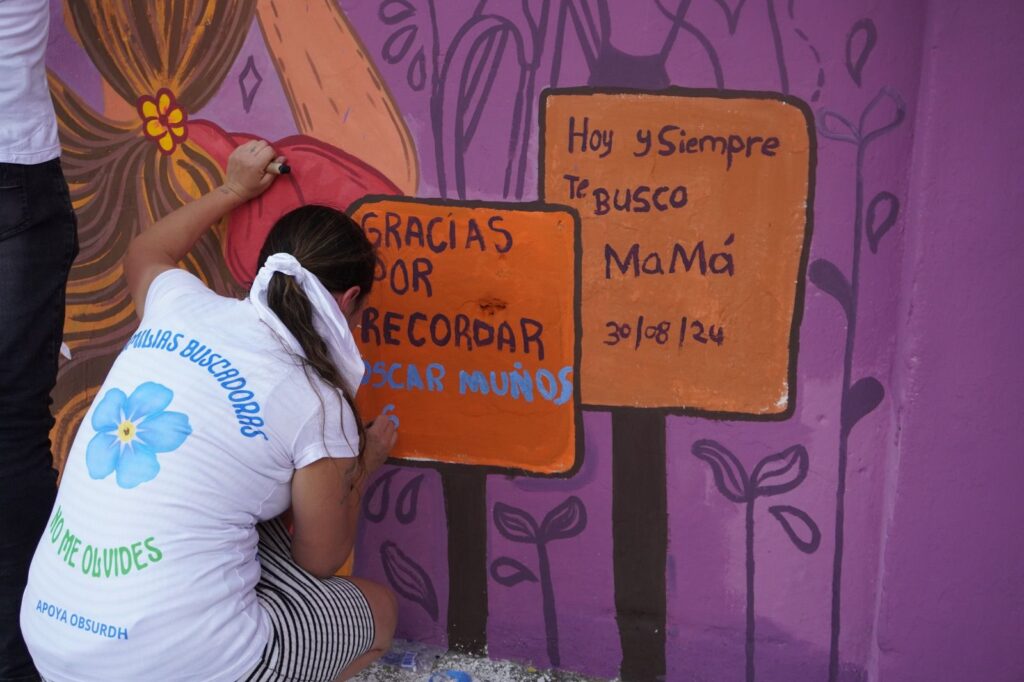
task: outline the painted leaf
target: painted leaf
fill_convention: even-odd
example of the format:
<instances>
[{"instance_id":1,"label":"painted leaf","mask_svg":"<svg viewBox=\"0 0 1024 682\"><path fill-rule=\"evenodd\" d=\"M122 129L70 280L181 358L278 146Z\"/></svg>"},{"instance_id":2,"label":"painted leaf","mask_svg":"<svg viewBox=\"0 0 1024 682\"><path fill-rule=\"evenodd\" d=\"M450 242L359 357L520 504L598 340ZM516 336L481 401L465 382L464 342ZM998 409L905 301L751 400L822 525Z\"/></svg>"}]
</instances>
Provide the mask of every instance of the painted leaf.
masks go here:
<instances>
[{"instance_id":1,"label":"painted leaf","mask_svg":"<svg viewBox=\"0 0 1024 682\"><path fill-rule=\"evenodd\" d=\"M799 550L807 554L814 553L820 545L821 533L817 525L807 513L796 507L784 505L769 506L769 511L779 522L790 539Z\"/></svg>"},{"instance_id":2,"label":"painted leaf","mask_svg":"<svg viewBox=\"0 0 1024 682\"><path fill-rule=\"evenodd\" d=\"M692 453L700 459L708 463L712 470L716 486L723 496L732 501L738 503L747 502L750 488L748 476L741 462L726 448L715 441L703 438L692 445Z\"/></svg>"},{"instance_id":3,"label":"painted leaf","mask_svg":"<svg viewBox=\"0 0 1024 682\"><path fill-rule=\"evenodd\" d=\"M846 46L846 68L851 77L858 87L862 85L862 72L868 60L877 41L877 30L873 21L869 17L856 22L847 37Z\"/></svg>"},{"instance_id":4,"label":"painted leaf","mask_svg":"<svg viewBox=\"0 0 1024 682\"><path fill-rule=\"evenodd\" d=\"M839 114L828 110L819 111L817 126L820 133L827 138L856 145L860 143L860 135L854 127L851 122Z\"/></svg>"},{"instance_id":5,"label":"painted leaf","mask_svg":"<svg viewBox=\"0 0 1024 682\"><path fill-rule=\"evenodd\" d=\"M448 196L450 186L462 199L467 196L466 160L479 124L483 119L498 115L514 105L517 89L498 88L498 97L491 101L499 75L518 70L521 79L524 73L525 59L522 36L515 24L504 18L489 14L476 13L457 32L446 52L437 89L431 103L438 171L438 188L441 196Z\"/></svg>"},{"instance_id":6,"label":"painted leaf","mask_svg":"<svg viewBox=\"0 0 1024 682\"><path fill-rule=\"evenodd\" d=\"M420 565L401 551L393 541L386 541L381 546L380 550L383 567L388 581L397 594L421 606L434 621L438 620L438 602L435 590L430 578Z\"/></svg>"},{"instance_id":7,"label":"painted leaf","mask_svg":"<svg viewBox=\"0 0 1024 682\"><path fill-rule=\"evenodd\" d=\"M848 321L851 317L852 307L852 298L850 286L846 278L831 261L824 259L817 259L811 265L808 272L809 279L820 289L834 298L842 307Z\"/></svg>"},{"instance_id":8,"label":"painted leaf","mask_svg":"<svg viewBox=\"0 0 1024 682\"><path fill-rule=\"evenodd\" d=\"M394 25L402 22L415 14L415 7L407 0L385 0L380 6L378 13L379 20L388 25Z\"/></svg>"},{"instance_id":9,"label":"painted leaf","mask_svg":"<svg viewBox=\"0 0 1024 682\"><path fill-rule=\"evenodd\" d=\"M801 445L794 445L779 453L767 456L758 463L751 476L754 489L757 496L772 496L787 492L797 487L805 479L809 466L809 460L807 450Z\"/></svg>"},{"instance_id":10,"label":"painted leaf","mask_svg":"<svg viewBox=\"0 0 1024 682\"><path fill-rule=\"evenodd\" d=\"M396 518L403 524L410 524L415 520L417 513L418 501L418 497L423 480L425 475L421 474L410 481L403 487L396 500Z\"/></svg>"},{"instance_id":11,"label":"painted leaf","mask_svg":"<svg viewBox=\"0 0 1024 682\"><path fill-rule=\"evenodd\" d=\"M881 191L873 198L869 205L867 214L866 231L870 248L873 253L877 253L879 242L892 227L898 218L900 207L899 199L892 193L887 191Z\"/></svg>"},{"instance_id":12,"label":"painted leaf","mask_svg":"<svg viewBox=\"0 0 1024 682\"><path fill-rule=\"evenodd\" d=\"M493 512L495 525L501 534L506 538L515 542L537 544L539 537L539 530L536 522L529 513L521 509L501 503L496 503Z\"/></svg>"},{"instance_id":13,"label":"painted leaf","mask_svg":"<svg viewBox=\"0 0 1024 682\"><path fill-rule=\"evenodd\" d=\"M390 64L396 64L403 60L411 48L419 28L414 24L409 24L397 29L387 38L382 48L382 57Z\"/></svg>"},{"instance_id":14,"label":"painted leaf","mask_svg":"<svg viewBox=\"0 0 1024 682\"><path fill-rule=\"evenodd\" d=\"M406 74L407 81L411 88L416 91L422 91L426 83L426 59L424 49L421 47L410 61Z\"/></svg>"},{"instance_id":15,"label":"painted leaf","mask_svg":"<svg viewBox=\"0 0 1024 682\"><path fill-rule=\"evenodd\" d=\"M587 522L587 513L584 503L577 496L571 496L548 513L543 520L539 537L542 542L547 542L553 540L570 538L580 534L585 529Z\"/></svg>"},{"instance_id":16,"label":"painted leaf","mask_svg":"<svg viewBox=\"0 0 1024 682\"><path fill-rule=\"evenodd\" d=\"M490 569L490 573L493 579L500 584L507 587L512 587L524 581L533 582L539 581L530 569L520 562L510 557L500 557L493 562Z\"/></svg>"},{"instance_id":17,"label":"painted leaf","mask_svg":"<svg viewBox=\"0 0 1024 682\"><path fill-rule=\"evenodd\" d=\"M364 513L367 519L376 523L383 521L389 511L390 499L390 486L392 480L400 469L394 468L381 475L369 485L365 493L363 504Z\"/></svg>"},{"instance_id":18,"label":"painted leaf","mask_svg":"<svg viewBox=\"0 0 1024 682\"><path fill-rule=\"evenodd\" d=\"M467 145L474 137L503 59L508 41L513 38L516 43L521 43L518 31L510 22L493 17L480 17L478 21L482 24L494 23L475 36L466 54L466 60L462 68L456 119L460 124L458 132Z\"/></svg>"},{"instance_id":19,"label":"painted leaf","mask_svg":"<svg viewBox=\"0 0 1024 682\"><path fill-rule=\"evenodd\" d=\"M848 433L864 417L875 409L883 400L885 393L884 389L878 380L872 377L867 377L861 379L851 386L843 402L842 427Z\"/></svg>"},{"instance_id":20,"label":"painted leaf","mask_svg":"<svg viewBox=\"0 0 1024 682\"><path fill-rule=\"evenodd\" d=\"M899 94L887 88L882 88L872 101L868 104L861 116L859 124L859 134L863 144L867 144L895 128L901 124L905 116L906 106Z\"/></svg>"}]
</instances>

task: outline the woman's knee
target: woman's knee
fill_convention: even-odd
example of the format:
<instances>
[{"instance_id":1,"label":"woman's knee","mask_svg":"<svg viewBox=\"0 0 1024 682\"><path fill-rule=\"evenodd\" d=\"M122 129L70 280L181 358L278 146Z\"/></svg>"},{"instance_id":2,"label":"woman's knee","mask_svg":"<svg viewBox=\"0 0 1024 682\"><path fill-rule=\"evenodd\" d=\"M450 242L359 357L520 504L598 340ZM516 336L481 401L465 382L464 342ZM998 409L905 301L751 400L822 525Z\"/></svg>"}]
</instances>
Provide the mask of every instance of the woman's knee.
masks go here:
<instances>
[{"instance_id":1,"label":"woman's knee","mask_svg":"<svg viewBox=\"0 0 1024 682\"><path fill-rule=\"evenodd\" d=\"M351 579L364 595L370 607L374 619L375 633L373 648L378 649L384 649L389 648L397 625L398 605L396 597L390 589L378 583L363 579Z\"/></svg>"}]
</instances>

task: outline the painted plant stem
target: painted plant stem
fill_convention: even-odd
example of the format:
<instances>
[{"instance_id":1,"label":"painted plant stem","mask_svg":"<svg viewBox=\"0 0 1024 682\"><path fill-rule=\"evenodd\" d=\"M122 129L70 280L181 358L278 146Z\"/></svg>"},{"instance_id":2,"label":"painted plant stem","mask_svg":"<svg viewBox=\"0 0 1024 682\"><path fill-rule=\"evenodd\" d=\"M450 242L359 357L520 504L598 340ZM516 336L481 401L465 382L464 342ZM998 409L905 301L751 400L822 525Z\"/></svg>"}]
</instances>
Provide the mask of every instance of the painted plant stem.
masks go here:
<instances>
[{"instance_id":1,"label":"painted plant stem","mask_svg":"<svg viewBox=\"0 0 1024 682\"><path fill-rule=\"evenodd\" d=\"M761 459L749 475L742 463L732 452L718 442L706 439L694 442L691 453L708 464L712 472L715 484L722 496L734 503L745 506L746 617L745 650L745 682L756 682L755 651L756 643L755 594L755 507L757 498L775 496L795 489L806 477L809 467L807 450L801 445L796 445L776 454L769 455ZM808 554L815 552L820 544L820 531L811 517L805 512L795 507L777 504L769 509L798 550Z\"/></svg>"},{"instance_id":2,"label":"painted plant stem","mask_svg":"<svg viewBox=\"0 0 1024 682\"><path fill-rule=\"evenodd\" d=\"M844 545L846 479L848 466L849 432L843 419L841 421L838 449L838 458L834 550L833 562L829 675L830 682L834 682L838 677L842 571L842 564ZM841 389L840 414L847 414L852 372L852 362L856 332L856 313L859 296L861 243L862 239L863 175L864 146L860 144L857 151L856 166L856 187L854 229L854 243L850 285L850 313L847 318L842 385Z\"/></svg>"},{"instance_id":3,"label":"painted plant stem","mask_svg":"<svg viewBox=\"0 0 1024 682\"><path fill-rule=\"evenodd\" d=\"M585 529L587 521L586 507L579 498L573 496L568 498L549 512L540 524L525 510L498 502L494 508L494 523L501 535L513 542L532 545L537 551L538 569L536 574L522 562L510 557L499 557L491 565L491 577L502 586L512 587L522 582L540 582L548 657L552 666L558 668L561 664L556 604L547 544L554 540L571 538L578 535Z\"/></svg>"},{"instance_id":4,"label":"painted plant stem","mask_svg":"<svg viewBox=\"0 0 1024 682\"><path fill-rule=\"evenodd\" d=\"M755 587L754 526L755 522L754 515L756 497L752 496L746 504L746 586L747 590L746 611L746 627L749 634L746 638L745 649L745 669L747 682L753 682L755 678L755 639L754 634L756 625L755 620Z\"/></svg>"},{"instance_id":5,"label":"painted plant stem","mask_svg":"<svg viewBox=\"0 0 1024 682\"><path fill-rule=\"evenodd\" d=\"M790 91L789 78L785 60L784 49L780 28L775 5L775 0L766 0L768 13L769 21L779 74L780 82L780 89L782 93L789 94Z\"/></svg>"},{"instance_id":6,"label":"painted plant stem","mask_svg":"<svg viewBox=\"0 0 1024 682\"><path fill-rule=\"evenodd\" d=\"M817 127L824 137L856 146L852 263L848 280L834 263L825 259L816 260L809 269L809 277L816 286L836 300L843 311L846 327L840 402L840 424L838 451L831 607L830 651L828 681L838 681L840 662L840 650L843 558L845 542L845 507L850 439L854 426L864 417L878 407L884 397L884 388L874 377L867 377L854 381L853 370L864 239L867 235L872 252L876 251L880 240L895 223L899 210L899 202L891 192L879 192L865 210L865 158L871 143L898 127L905 117L905 106L899 95L883 88L864 109L856 126L842 116L830 111L821 111ZM888 213L876 225L878 208L884 204ZM878 125L880 117L884 122Z\"/></svg>"},{"instance_id":7,"label":"painted plant stem","mask_svg":"<svg viewBox=\"0 0 1024 682\"><path fill-rule=\"evenodd\" d=\"M561 665L559 646L559 637L556 605L551 573L550 561L546 542L537 543L539 577L542 593L543 613L546 630L547 650L552 665L556 667Z\"/></svg>"}]
</instances>

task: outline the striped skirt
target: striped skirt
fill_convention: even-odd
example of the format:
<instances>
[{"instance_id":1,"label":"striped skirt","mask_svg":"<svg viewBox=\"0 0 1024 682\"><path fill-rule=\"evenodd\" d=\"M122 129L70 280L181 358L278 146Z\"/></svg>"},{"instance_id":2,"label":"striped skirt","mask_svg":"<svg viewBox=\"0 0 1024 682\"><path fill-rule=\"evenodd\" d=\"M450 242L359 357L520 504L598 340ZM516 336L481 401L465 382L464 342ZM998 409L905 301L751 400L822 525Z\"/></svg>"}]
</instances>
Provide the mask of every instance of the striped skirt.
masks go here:
<instances>
[{"instance_id":1,"label":"striped skirt","mask_svg":"<svg viewBox=\"0 0 1024 682\"><path fill-rule=\"evenodd\" d=\"M261 660L249 674L243 677L244 682L331 682L354 660L369 650L375 637L373 618L368 602L360 590L351 582L342 578L319 579L298 567L291 558L290 536L280 519L258 525L259 539L258 555L262 569L262 576L256 588L258 599L268 614L272 630Z\"/></svg>"}]
</instances>

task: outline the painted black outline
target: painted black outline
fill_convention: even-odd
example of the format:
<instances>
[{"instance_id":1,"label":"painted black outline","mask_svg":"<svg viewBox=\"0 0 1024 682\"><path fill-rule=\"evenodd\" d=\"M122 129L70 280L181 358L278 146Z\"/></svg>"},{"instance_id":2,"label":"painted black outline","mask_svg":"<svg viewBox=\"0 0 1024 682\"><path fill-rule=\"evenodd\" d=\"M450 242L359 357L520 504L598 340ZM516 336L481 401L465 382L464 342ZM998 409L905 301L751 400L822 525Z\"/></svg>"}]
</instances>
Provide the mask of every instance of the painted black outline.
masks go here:
<instances>
[{"instance_id":1,"label":"painted black outline","mask_svg":"<svg viewBox=\"0 0 1024 682\"><path fill-rule=\"evenodd\" d=\"M751 99L780 102L796 108L803 114L807 128L809 147L809 171L803 246L799 257L792 322L789 341L789 361L787 375L788 397L786 410L778 413L756 414L708 410L697 408L663 406L643 407L627 405L606 405L582 403L582 408L588 411L613 411L621 408L658 410L668 416L689 416L721 421L735 421L774 422L787 420L793 416L798 398L797 373L799 354L800 329L803 321L807 271L814 228L814 206L816 194L816 175L818 155L818 144L815 117L809 105L798 97L770 91L736 90L723 90L708 88L688 88L675 86L655 91L626 88L581 87L547 88L542 91L539 110L539 153L538 193L542 201L546 198L545 187L546 172L544 152L547 140L546 115L549 97L561 95L640 95L682 97L696 97L727 100L736 99ZM583 311L577 310L581 321Z\"/></svg>"}]
</instances>

